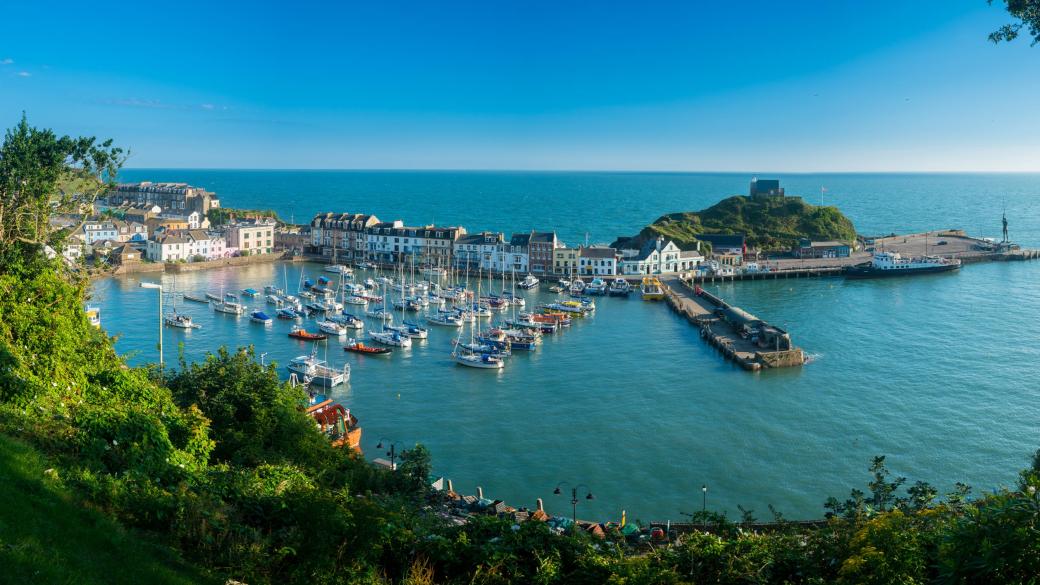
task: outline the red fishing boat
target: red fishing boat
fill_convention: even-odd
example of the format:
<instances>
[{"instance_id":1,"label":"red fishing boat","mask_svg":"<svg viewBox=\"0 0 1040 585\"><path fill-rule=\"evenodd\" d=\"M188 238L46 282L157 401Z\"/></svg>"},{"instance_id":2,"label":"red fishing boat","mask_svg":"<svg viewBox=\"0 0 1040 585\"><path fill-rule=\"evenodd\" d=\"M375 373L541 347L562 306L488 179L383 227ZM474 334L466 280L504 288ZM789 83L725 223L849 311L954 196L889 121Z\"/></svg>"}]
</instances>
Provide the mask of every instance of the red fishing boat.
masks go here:
<instances>
[{"instance_id":1,"label":"red fishing boat","mask_svg":"<svg viewBox=\"0 0 1040 585\"><path fill-rule=\"evenodd\" d=\"M351 341L343 347L345 351L363 354L376 355L384 355L392 353L392 349L384 347L378 347L368 346L360 341Z\"/></svg>"},{"instance_id":2,"label":"red fishing boat","mask_svg":"<svg viewBox=\"0 0 1040 585\"><path fill-rule=\"evenodd\" d=\"M311 341L318 341L327 339L327 335L320 333L311 333L300 327L294 327L288 336L293 338Z\"/></svg>"}]
</instances>

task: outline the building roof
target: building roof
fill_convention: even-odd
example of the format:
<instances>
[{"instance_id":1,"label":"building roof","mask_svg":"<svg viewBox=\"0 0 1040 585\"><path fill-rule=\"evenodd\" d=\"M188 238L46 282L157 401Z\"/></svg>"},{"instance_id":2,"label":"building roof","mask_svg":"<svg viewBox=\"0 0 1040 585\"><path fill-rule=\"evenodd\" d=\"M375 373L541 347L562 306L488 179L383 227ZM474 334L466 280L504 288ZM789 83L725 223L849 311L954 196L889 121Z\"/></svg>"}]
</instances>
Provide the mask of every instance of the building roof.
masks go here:
<instances>
[{"instance_id":1,"label":"building roof","mask_svg":"<svg viewBox=\"0 0 1040 585\"><path fill-rule=\"evenodd\" d=\"M615 258L616 254L616 249L608 247L596 246L594 247L585 247L580 249L580 256L588 258Z\"/></svg>"},{"instance_id":2,"label":"building roof","mask_svg":"<svg viewBox=\"0 0 1040 585\"><path fill-rule=\"evenodd\" d=\"M810 241L810 246L814 248L819 247L849 247L849 243L838 241Z\"/></svg>"},{"instance_id":3,"label":"building roof","mask_svg":"<svg viewBox=\"0 0 1040 585\"><path fill-rule=\"evenodd\" d=\"M710 243L714 247L722 247L743 248L745 241L745 234L701 234L695 236L697 240Z\"/></svg>"},{"instance_id":4,"label":"building roof","mask_svg":"<svg viewBox=\"0 0 1040 585\"><path fill-rule=\"evenodd\" d=\"M504 241L504 237L502 233L488 232L480 232L482 233L470 234L464 234L455 239L455 243L466 245L496 244Z\"/></svg>"},{"instance_id":5,"label":"building roof","mask_svg":"<svg viewBox=\"0 0 1040 585\"><path fill-rule=\"evenodd\" d=\"M378 218L372 214L326 212L317 214L312 218L311 225L315 225L323 227L329 227L333 224L339 223L342 224L352 224L359 223L363 226L367 226L371 222L379 222Z\"/></svg>"},{"instance_id":6,"label":"building roof","mask_svg":"<svg viewBox=\"0 0 1040 585\"><path fill-rule=\"evenodd\" d=\"M153 236L152 240L162 245L179 244L186 244L190 241L185 237L171 233L164 233Z\"/></svg>"},{"instance_id":7,"label":"building roof","mask_svg":"<svg viewBox=\"0 0 1040 585\"><path fill-rule=\"evenodd\" d=\"M112 254L118 256L128 256L134 254L140 254L140 250L134 247L127 244L124 244L120 246L113 249Z\"/></svg>"},{"instance_id":8,"label":"building roof","mask_svg":"<svg viewBox=\"0 0 1040 585\"><path fill-rule=\"evenodd\" d=\"M680 250L680 258L699 258L697 257L703 258L702 254L696 250Z\"/></svg>"},{"instance_id":9,"label":"building roof","mask_svg":"<svg viewBox=\"0 0 1040 585\"><path fill-rule=\"evenodd\" d=\"M510 242L510 246L529 246L531 235L530 233L515 233L511 235Z\"/></svg>"},{"instance_id":10,"label":"building roof","mask_svg":"<svg viewBox=\"0 0 1040 585\"><path fill-rule=\"evenodd\" d=\"M552 243L556 241L556 236L555 232L540 232L532 231L529 238L529 243Z\"/></svg>"}]
</instances>

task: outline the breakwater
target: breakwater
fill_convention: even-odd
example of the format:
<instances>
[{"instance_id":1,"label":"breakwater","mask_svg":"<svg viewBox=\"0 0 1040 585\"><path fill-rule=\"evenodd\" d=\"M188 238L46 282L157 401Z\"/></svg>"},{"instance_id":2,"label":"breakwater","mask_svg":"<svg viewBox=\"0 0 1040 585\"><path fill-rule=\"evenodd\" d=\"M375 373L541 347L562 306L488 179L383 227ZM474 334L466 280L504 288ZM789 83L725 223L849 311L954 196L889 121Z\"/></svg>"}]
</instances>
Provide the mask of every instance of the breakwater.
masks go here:
<instances>
[{"instance_id":1,"label":"breakwater","mask_svg":"<svg viewBox=\"0 0 1040 585\"><path fill-rule=\"evenodd\" d=\"M729 359L748 371L758 371L764 368L794 367L806 363L803 349L794 346L787 332L727 303L722 299L679 278L672 278L663 283L667 304L699 329L702 337Z\"/></svg>"}]
</instances>

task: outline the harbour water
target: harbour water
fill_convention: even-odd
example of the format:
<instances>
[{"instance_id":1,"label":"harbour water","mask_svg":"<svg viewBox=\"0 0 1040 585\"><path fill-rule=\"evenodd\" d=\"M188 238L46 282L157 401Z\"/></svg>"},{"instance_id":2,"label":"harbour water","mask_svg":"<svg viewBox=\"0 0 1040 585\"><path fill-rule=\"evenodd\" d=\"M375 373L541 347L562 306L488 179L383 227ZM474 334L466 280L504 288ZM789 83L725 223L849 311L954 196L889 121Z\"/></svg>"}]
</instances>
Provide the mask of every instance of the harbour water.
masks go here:
<instances>
[{"instance_id":1,"label":"harbour water","mask_svg":"<svg viewBox=\"0 0 1040 585\"><path fill-rule=\"evenodd\" d=\"M825 498L865 485L870 457L885 453L894 472L947 489L960 480L983 490L1010 483L1040 443L1040 387L1032 381L1040 353L1035 326L1040 307L1040 263L971 264L956 274L856 282L832 278L726 283L717 290L726 299L787 329L815 359L805 367L750 374L736 368L699 339L696 331L662 305L631 299L600 298L596 315L546 342L534 353L514 355L502 372L476 371L454 365L448 358L453 330L431 328L430 339L386 358L348 355L335 343L328 345L329 362L352 364L352 382L335 393L360 416L365 434L362 446L371 457L380 438L404 444L421 441L432 449L438 474L453 478L457 490L472 493L479 484L487 496L526 506L543 496L550 511L569 512L569 503L551 493L558 481L588 484L597 499L579 504L579 516L611 520L626 508L629 519L682 519L681 513L699 509L701 484L708 485L708 507L735 514L738 503L765 519L769 503L791 518L819 517ZM192 171L134 171L124 179L184 180L218 191L227 206L272 208L300 219L319 209L368 211L409 222L461 223L471 229L557 228L565 239L602 241L633 231L663 212L704 207L725 194L742 191L746 175L499 173L367 173ZM1040 245L1040 208L1034 201L1040 178L1034 175L803 175L784 178L789 193L810 193L842 208L865 234L957 226L994 236L1006 204L1013 237L1025 245ZM165 330L167 363L175 362L180 342L186 359L198 359L221 345L252 345L281 365L310 347L287 337L287 322L263 326L178 299L178 308L188 310L204 328L195 331ZM93 287L105 327L133 364L156 360L155 291L138 288L139 281L160 278L144 276L102 280ZM281 263L162 276L170 292L230 291L284 281ZM286 264L284 277L294 289L301 269L317 277L319 266Z\"/></svg>"}]
</instances>

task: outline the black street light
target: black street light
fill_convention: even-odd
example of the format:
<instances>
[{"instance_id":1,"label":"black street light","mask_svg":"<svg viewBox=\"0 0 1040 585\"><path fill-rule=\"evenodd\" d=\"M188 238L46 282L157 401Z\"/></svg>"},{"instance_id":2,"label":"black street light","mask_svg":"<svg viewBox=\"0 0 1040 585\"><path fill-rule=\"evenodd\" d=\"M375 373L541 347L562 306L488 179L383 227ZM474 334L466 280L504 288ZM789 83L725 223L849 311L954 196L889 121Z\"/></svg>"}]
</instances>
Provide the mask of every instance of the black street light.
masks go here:
<instances>
[{"instance_id":1,"label":"black street light","mask_svg":"<svg viewBox=\"0 0 1040 585\"><path fill-rule=\"evenodd\" d=\"M587 500L591 500L596 499L589 489L585 484L580 484L571 488L572 519L576 530L577 525L576 518L576 506L579 501L578 495L578 491L580 488L584 488L586 493L584 498ZM568 485L570 484L565 481L557 484L556 488L553 490L554 495L561 495L561 486Z\"/></svg>"},{"instance_id":2,"label":"black street light","mask_svg":"<svg viewBox=\"0 0 1040 585\"><path fill-rule=\"evenodd\" d=\"M383 449L383 442L386 441L389 443L389 450L385 452L387 456L390 457L390 464L391 471L396 471L395 460L397 456L396 445L395 443L391 442L387 439L381 438L378 443L376 447L378 449Z\"/></svg>"}]
</instances>

